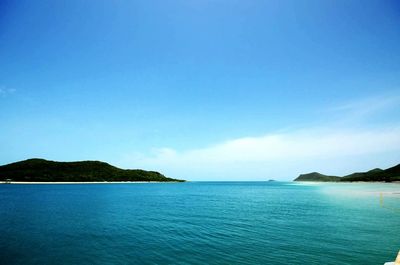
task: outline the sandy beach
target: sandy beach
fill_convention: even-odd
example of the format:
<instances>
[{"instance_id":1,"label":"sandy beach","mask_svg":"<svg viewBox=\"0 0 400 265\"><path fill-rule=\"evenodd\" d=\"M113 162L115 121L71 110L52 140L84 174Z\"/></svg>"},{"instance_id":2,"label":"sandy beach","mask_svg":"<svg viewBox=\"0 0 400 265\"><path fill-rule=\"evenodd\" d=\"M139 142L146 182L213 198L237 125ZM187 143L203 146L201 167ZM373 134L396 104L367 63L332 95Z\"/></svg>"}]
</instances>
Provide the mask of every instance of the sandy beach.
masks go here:
<instances>
[{"instance_id":1,"label":"sandy beach","mask_svg":"<svg viewBox=\"0 0 400 265\"><path fill-rule=\"evenodd\" d=\"M176 183L174 182L170 182L152 181L106 181L98 182L100 181L86 182L26 182L12 181L10 182L0 181L0 184L138 184L157 183Z\"/></svg>"}]
</instances>

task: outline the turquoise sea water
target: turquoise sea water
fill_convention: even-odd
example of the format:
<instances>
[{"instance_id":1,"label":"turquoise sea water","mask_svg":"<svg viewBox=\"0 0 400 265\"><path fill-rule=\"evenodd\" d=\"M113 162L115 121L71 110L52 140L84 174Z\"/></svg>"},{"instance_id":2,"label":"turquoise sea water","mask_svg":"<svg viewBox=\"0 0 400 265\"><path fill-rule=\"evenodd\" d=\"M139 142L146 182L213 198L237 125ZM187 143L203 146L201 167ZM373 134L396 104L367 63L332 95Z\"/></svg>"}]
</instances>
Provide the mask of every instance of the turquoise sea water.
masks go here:
<instances>
[{"instance_id":1,"label":"turquoise sea water","mask_svg":"<svg viewBox=\"0 0 400 265\"><path fill-rule=\"evenodd\" d=\"M182 264L363 264L382 264L393 259L400 248L400 194L400 184L341 184L297 185L281 182L191 182L185 183L135 184L84 184L62 185L0 185L0 264ZM380 192L384 192L383 208L380 204Z\"/></svg>"}]
</instances>

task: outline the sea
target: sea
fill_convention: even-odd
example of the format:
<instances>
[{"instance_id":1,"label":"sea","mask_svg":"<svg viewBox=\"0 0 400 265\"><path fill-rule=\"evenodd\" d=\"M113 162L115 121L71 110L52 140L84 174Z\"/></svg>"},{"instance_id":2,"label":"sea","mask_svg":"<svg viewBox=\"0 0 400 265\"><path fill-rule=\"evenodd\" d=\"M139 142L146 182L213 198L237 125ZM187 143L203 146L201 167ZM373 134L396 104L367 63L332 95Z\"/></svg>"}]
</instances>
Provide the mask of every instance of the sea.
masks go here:
<instances>
[{"instance_id":1,"label":"sea","mask_svg":"<svg viewBox=\"0 0 400 265\"><path fill-rule=\"evenodd\" d=\"M0 185L0 265L21 264L26 265L35 264L191 264L286 264L379 265L394 260L400 248L400 184L370 183L322 183L318 184L287 182L188 182L182 183L55 184L19 185L9 184Z\"/></svg>"}]
</instances>

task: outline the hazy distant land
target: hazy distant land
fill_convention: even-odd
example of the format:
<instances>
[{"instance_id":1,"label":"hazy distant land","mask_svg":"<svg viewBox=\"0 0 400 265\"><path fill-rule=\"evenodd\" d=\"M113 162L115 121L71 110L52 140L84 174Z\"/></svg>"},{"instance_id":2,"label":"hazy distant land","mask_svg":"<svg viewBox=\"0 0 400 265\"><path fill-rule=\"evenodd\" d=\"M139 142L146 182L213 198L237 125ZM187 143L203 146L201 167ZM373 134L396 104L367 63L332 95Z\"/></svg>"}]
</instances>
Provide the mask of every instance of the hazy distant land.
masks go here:
<instances>
[{"instance_id":1,"label":"hazy distant land","mask_svg":"<svg viewBox=\"0 0 400 265\"><path fill-rule=\"evenodd\" d=\"M304 181L327 182L387 182L400 181L400 164L396 165L396 166L383 170L379 168L376 168L366 172L359 172L350 174L342 177L325 175L317 172L314 172L306 174L302 174L297 177L294 181Z\"/></svg>"},{"instance_id":2,"label":"hazy distant land","mask_svg":"<svg viewBox=\"0 0 400 265\"><path fill-rule=\"evenodd\" d=\"M1 166L0 167L0 181L14 182L35 183L45 182L48 183L71 183L78 182L82 183L121 182L180 182L185 181L166 177L161 173L154 171L149 171L138 169L128 169L126 170L115 167L107 163L99 161L58 162L54 161L50 161L43 159L29 159Z\"/></svg>"}]
</instances>

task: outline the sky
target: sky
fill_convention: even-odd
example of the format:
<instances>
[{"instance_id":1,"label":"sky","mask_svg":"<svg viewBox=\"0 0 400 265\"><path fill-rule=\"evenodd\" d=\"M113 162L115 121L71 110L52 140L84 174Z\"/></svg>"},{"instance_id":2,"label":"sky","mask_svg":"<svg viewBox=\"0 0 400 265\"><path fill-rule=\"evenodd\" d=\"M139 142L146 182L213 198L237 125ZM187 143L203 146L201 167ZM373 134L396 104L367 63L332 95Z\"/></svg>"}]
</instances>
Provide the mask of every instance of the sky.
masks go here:
<instances>
[{"instance_id":1,"label":"sky","mask_svg":"<svg viewBox=\"0 0 400 265\"><path fill-rule=\"evenodd\" d=\"M307 0L259 1L214 0L126 1L122 0L92 1L18 1L0 0L0 165L35 157L60 161L101 160L123 168L140 168L159 171L170 177L192 180L291 180L302 173L316 171L333 175L343 175L376 167L385 168L400 164L400 1Z\"/></svg>"}]
</instances>

